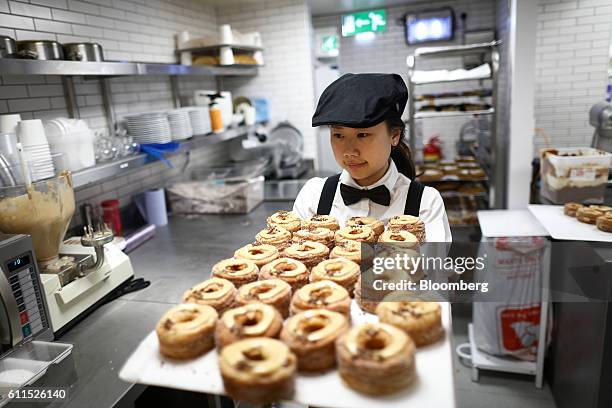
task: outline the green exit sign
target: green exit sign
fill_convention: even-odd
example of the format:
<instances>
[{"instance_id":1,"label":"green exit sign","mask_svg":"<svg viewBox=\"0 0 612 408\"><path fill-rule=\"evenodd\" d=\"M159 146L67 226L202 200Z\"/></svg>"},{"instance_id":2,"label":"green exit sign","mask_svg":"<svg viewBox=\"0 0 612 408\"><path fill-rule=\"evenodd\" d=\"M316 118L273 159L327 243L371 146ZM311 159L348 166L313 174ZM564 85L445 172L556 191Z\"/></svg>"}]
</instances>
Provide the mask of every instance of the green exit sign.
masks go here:
<instances>
[{"instance_id":1,"label":"green exit sign","mask_svg":"<svg viewBox=\"0 0 612 408\"><path fill-rule=\"evenodd\" d=\"M344 15L342 17L342 36L345 37L352 36L360 33L373 32L384 32L386 29L386 12L383 8L379 10L374 10Z\"/></svg>"}]
</instances>

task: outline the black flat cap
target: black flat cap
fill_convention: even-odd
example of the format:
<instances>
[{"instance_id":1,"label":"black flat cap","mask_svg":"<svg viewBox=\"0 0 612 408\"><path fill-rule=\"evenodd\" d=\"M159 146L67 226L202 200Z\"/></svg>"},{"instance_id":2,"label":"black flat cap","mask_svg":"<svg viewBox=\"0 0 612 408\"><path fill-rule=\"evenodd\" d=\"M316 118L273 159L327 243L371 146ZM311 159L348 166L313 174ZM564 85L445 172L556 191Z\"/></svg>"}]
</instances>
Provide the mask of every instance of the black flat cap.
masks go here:
<instances>
[{"instance_id":1,"label":"black flat cap","mask_svg":"<svg viewBox=\"0 0 612 408\"><path fill-rule=\"evenodd\" d=\"M339 78L328 86L321 95L315 112L312 119L312 126L331 125L337 125L358 128L374 126L386 119L394 117L400 118L407 103L408 93L406 86L400 75L396 74L370 73L362 74L346 74Z\"/></svg>"}]
</instances>

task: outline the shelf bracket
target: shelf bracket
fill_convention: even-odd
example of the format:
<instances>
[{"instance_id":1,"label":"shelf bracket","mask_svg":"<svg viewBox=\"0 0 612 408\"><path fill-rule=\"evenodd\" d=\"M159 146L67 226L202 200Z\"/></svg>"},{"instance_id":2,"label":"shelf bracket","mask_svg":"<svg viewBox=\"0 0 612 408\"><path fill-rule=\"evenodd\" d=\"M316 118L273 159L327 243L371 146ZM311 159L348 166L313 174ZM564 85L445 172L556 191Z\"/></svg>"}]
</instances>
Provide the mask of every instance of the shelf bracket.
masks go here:
<instances>
[{"instance_id":1,"label":"shelf bracket","mask_svg":"<svg viewBox=\"0 0 612 408\"><path fill-rule=\"evenodd\" d=\"M170 80L172 96L173 103L175 108L180 108L181 106L180 96L179 85L179 81L178 76L174 75L170 75Z\"/></svg>"},{"instance_id":2,"label":"shelf bracket","mask_svg":"<svg viewBox=\"0 0 612 408\"><path fill-rule=\"evenodd\" d=\"M112 97L112 91L111 87L110 78L101 78L101 87L103 103L106 116L107 123L109 131L109 135L113 135L115 131L116 119Z\"/></svg>"},{"instance_id":3,"label":"shelf bracket","mask_svg":"<svg viewBox=\"0 0 612 408\"><path fill-rule=\"evenodd\" d=\"M69 117L75 119L79 119L80 115L75 91L73 77L71 76L62 76L61 78L64 94L64 96Z\"/></svg>"}]
</instances>

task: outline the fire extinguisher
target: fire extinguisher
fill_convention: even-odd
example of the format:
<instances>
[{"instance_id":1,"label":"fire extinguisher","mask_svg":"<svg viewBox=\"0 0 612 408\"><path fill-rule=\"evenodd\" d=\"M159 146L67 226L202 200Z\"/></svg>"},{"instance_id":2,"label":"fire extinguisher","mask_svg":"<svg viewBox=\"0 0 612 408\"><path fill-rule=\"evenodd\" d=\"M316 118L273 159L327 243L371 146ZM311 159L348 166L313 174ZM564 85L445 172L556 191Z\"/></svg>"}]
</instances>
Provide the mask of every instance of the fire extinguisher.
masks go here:
<instances>
[{"instance_id":1,"label":"fire extinguisher","mask_svg":"<svg viewBox=\"0 0 612 408\"><path fill-rule=\"evenodd\" d=\"M442 158L441 143L439 135L435 135L428 140L428 142L424 145L423 152L423 158L424 162L439 162Z\"/></svg>"}]
</instances>

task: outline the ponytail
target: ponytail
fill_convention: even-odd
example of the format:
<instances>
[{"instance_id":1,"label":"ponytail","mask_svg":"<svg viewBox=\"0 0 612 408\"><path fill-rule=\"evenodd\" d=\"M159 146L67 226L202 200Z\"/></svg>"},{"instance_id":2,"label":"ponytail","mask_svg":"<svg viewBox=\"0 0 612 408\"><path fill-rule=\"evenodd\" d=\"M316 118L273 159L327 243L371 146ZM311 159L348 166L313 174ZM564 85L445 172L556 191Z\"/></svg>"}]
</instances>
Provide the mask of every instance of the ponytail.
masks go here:
<instances>
[{"instance_id":1,"label":"ponytail","mask_svg":"<svg viewBox=\"0 0 612 408\"><path fill-rule=\"evenodd\" d=\"M386 121L388 129L390 133L396 129L400 129L400 138L397 146L392 147L391 154L391 158L395 164L399 172L407 177L411 180L414 180L416 176L415 166L413 161L411 152L409 147L405 142L405 136L406 124L399 118L388 118Z\"/></svg>"}]
</instances>

